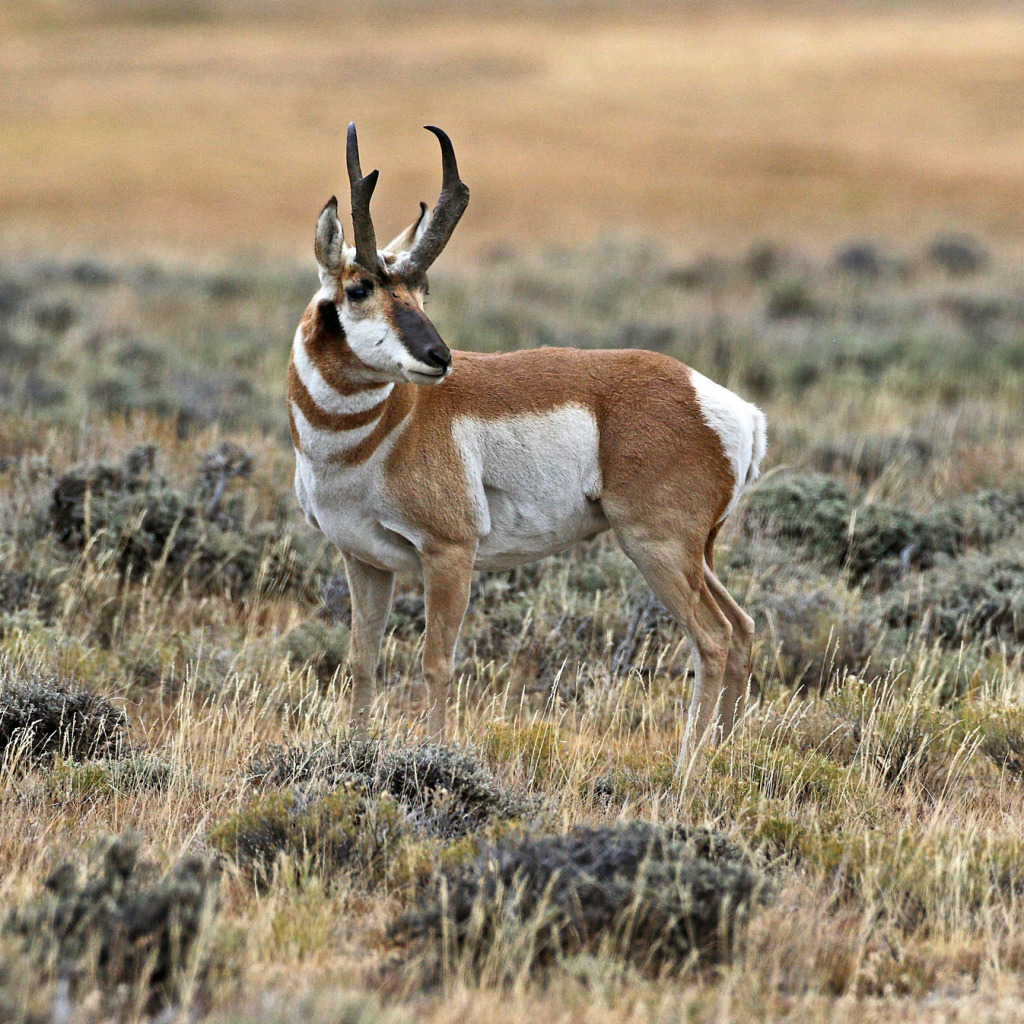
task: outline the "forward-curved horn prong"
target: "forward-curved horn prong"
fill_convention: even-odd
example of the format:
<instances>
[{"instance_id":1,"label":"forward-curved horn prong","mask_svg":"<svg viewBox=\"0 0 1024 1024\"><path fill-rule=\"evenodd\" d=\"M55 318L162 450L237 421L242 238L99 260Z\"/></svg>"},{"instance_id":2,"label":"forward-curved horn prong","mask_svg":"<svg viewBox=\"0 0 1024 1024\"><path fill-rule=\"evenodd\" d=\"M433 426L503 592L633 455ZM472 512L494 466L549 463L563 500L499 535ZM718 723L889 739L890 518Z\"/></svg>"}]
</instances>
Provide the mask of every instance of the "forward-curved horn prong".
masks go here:
<instances>
[{"instance_id":1,"label":"forward-curved horn prong","mask_svg":"<svg viewBox=\"0 0 1024 1024\"><path fill-rule=\"evenodd\" d=\"M469 188L460 180L454 148L447 134L437 127L428 125L424 127L437 137L441 146L443 179L440 193L427 228L401 268L404 273L413 276L425 274L448 242L469 201Z\"/></svg>"},{"instance_id":2,"label":"forward-curved horn prong","mask_svg":"<svg viewBox=\"0 0 1024 1024\"><path fill-rule=\"evenodd\" d=\"M352 217L356 255L356 261L365 271L376 276L378 273L379 261L374 228L369 209L371 198L378 179L378 171L374 170L364 177L361 171L355 122L351 122L348 127L346 156L350 187Z\"/></svg>"}]
</instances>

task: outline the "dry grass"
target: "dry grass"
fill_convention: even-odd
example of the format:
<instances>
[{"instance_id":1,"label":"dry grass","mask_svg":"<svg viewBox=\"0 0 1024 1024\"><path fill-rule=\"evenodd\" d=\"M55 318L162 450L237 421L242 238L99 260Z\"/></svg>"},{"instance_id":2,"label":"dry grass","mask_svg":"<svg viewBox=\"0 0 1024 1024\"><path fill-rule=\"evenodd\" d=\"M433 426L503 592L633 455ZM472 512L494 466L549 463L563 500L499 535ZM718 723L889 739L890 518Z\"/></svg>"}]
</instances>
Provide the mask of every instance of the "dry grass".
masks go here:
<instances>
[{"instance_id":1,"label":"dry grass","mask_svg":"<svg viewBox=\"0 0 1024 1024\"><path fill-rule=\"evenodd\" d=\"M1024 226L1019 199L1024 183L1024 135L1019 98L1024 92L1024 17L1014 5L847 4L823 14L819 4L637 5L492 4L340 5L226 3L95 5L59 0L6 6L0 58L0 146L4 154L0 242L7 249L83 250L294 255L305 251L318 205L343 185L342 131L351 117L359 122L365 162L383 169L376 207L382 232L398 229L437 188L437 153L418 125L439 122L451 132L474 197L455 252L538 239L573 243L622 231L702 248L710 231L719 246L761 237L830 240L856 222L858 231L889 238L922 237L951 223L1015 244Z\"/></svg>"},{"instance_id":2,"label":"dry grass","mask_svg":"<svg viewBox=\"0 0 1024 1024\"><path fill-rule=\"evenodd\" d=\"M726 583L758 618L755 670L763 693L738 735L712 752L707 774L683 784L672 775L688 688L687 643L655 608L637 627L624 675L611 672L646 592L641 579L607 539L534 567L479 577L461 645L455 738L526 809L533 833L640 820L716 827L752 856L775 885L775 902L752 913L727 963L677 962L656 977L594 945L559 957L541 974L486 949L452 955L437 978L435 951L395 943L388 930L443 870L458 871L484 840L515 832L516 821L489 820L481 833L450 839L404 821L393 800L362 802L335 779L266 777L268 743L328 752L347 719L344 670L297 653L344 636L344 603L317 593L337 563L310 552L310 585L230 587L197 561L183 571L155 551L125 580L116 553L135 526L111 519L119 505L94 503L91 540L66 549L47 525L55 482L75 464L119 463L138 444L155 443L160 481L148 495L192 495L202 455L228 437L253 455L253 475L229 480L222 511L243 541L272 523L281 543L303 546L311 537L296 515L280 380L290 328L314 283L308 271L235 267L213 276L101 263L10 265L0 283L0 338L9 368L0 388L0 682L56 678L86 686L126 710L131 755L27 761L24 742L0 753L0 1017L88 1024L144 1018L145 992L101 984L102 970L62 980L26 957L2 923L12 909L35 905L50 870L103 834L139 830L145 853L168 872L183 854L225 850L216 906L171 985L176 1005L206 1021L632 1021L846 1021L1015 1020L1024 976L1023 622L1004 615L993 633L969 618L968 633L935 630L926 585L944 571L951 609L984 558L1019 559L1022 531L1010 498L1024 487L1024 363L1016 265L999 260L959 278L911 251L881 250L879 274L861 277L796 252L777 252L766 276L760 258L679 264L641 246L598 257L582 252L496 258L437 276L431 312L451 343L489 348L546 343L647 344L673 352L762 402L774 427L768 481L825 470L847 491L843 515L874 506L902 509L908 530L938 508L993 487L1005 493L1010 526L978 531L931 570L910 560L901 575L852 573L815 550L732 523L719 550ZM385 648L378 725L389 745L415 741L422 709L418 585L403 581ZM277 829L290 858L256 874L222 840L264 819ZM321 848L316 834L336 805L343 813ZM530 924L503 937L514 951L530 938ZM887 610L900 601L913 609L909 624Z\"/></svg>"}]
</instances>

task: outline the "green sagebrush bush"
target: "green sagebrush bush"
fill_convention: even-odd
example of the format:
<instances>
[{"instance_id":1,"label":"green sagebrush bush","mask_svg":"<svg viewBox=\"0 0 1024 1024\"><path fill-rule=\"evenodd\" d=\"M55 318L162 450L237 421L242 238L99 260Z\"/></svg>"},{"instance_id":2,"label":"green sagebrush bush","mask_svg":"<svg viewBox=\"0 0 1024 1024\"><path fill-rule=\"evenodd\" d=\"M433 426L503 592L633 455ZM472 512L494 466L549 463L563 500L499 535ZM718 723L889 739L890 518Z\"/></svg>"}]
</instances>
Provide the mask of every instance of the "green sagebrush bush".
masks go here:
<instances>
[{"instance_id":1,"label":"green sagebrush bush","mask_svg":"<svg viewBox=\"0 0 1024 1024\"><path fill-rule=\"evenodd\" d=\"M212 911L216 895L216 872L211 860L192 855L184 856L162 875L153 864L140 857L141 837L128 833L100 841L84 872L76 861L64 861L46 880L43 891L9 912L2 925L2 933L16 944L24 965L37 972L41 981L59 977L96 984L107 993L122 985L142 988L150 1006L175 1000L185 979L202 978L202 965L193 962L203 928Z\"/></svg>"},{"instance_id":2,"label":"green sagebrush bush","mask_svg":"<svg viewBox=\"0 0 1024 1024\"><path fill-rule=\"evenodd\" d=\"M211 845L243 867L259 884L268 882L284 858L293 866L300 878L310 874L329 879L358 872L359 882L370 886L383 881L390 863L401 854L412 830L396 801L387 794L370 796L349 784L309 798L300 790L259 794L210 832Z\"/></svg>"},{"instance_id":3,"label":"green sagebrush bush","mask_svg":"<svg viewBox=\"0 0 1024 1024\"><path fill-rule=\"evenodd\" d=\"M1019 648L1024 642L1024 555L1009 552L988 554L971 553L957 560L937 566L917 578L905 581L896 591L884 612L884 620L889 626L912 628L924 637L936 639L946 646L955 647L976 641L997 641Z\"/></svg>"},{"instance_id":4,"label":"green sagebrush bush","mask_svg":"<svg viewBox=\"0 0 1024 1024\"><path fill-rule=\"evenodd\" d=\"M538 810L537 800L503 787L473 750L427 743L409 747L387 745L381 741L344 734L322 743L269 747L249 764L253 780L265 786L302 786L312 784L328 788L353 786L371 798L386 795L397 801L419 833L448 839L475 831L493 820L526 818Z\"/></svg>"},{"instance_id":5,"label":"green sagebrush bush","mask_svg":"<svg viewBox=\"0 0 1024 1024\"><path fill-rule=\"evenodd\" d=\"M289 632L281 641L281 648L290 665L299 669L310 667L321 682L329 682L344 665L347 658L349 643L349 629L344 625L331 625L322 621L312 620L302 624Z\"/></svg>"},{"instance_id":6,"label":"green sagebrush bush","mask_svg":"<svg viewBox=\"0 0 1024 1024\"><path fill-rule=\"evenodd\" d=\"M845 569L855 581L873 578L882 583L891 583L909 566L929 568L942 556L957 556L969 547L985 547L1007 537L1024 524L1024 492L984 492L939 505L923 516L883 503L857 506L840 482L820 474L789 474L769 478L749 496L745 526L748 536L761 535L796 544L829 567Z\"/></svg>"},{"instance_id":7,"label":"green sagebrush bush","mask_svg":"<svg viewBox=\"0 0 1024 1024\"><path fill-rule=\"evenodd\" d=\"M692 957L719 960L730 956L740 926L754 906L770 898L771 884L736 845L709 829L634 822L606 827L576 826L568 834L535 836L512 833L487 846L467 865L456 865L439 875L417 908L394 922L391 936L422 949L437 971L458 962L475 972L492 972L496 981L507 981L573 953L585 951L614 955L651 971L682 965Z\"/></svg>"},{"instance_id":8,"label":"green sagebrush bush","mask_svg":"<svg viewBox=\"0 0 1024 1024\"><path fill-rule=\"evenodd\" d=\"M59 678L15 679L0 686L0 759L9 751L16 752L34 762L48 760L56 756L75 761L118 755L124 752L127 742L127 717L123 711L105 698Z\"/></svg>"},{"instance_id":9,"label":"green sagebrush bush","mask_svg":"<svg viewBox=\"0 0 1024 1024\"><path fill-rule=\"evenodd\" d=\"M293 536L277 521L246 522L244 502L223 499L223 489L230 476L244 475L238 458L213 459L213 453L203 461L196 484L189 490L174 489L155 471L156 447L150 444L129 451L121 467L102 463L75 467L56 480L47 517L48 527L66 549L83 550L88 544L93 556L110 556L123 576L130 579L160 568L174 581L186 580L200 591L226 591L236 595L258 588L266 592L313 590L313 577L322 570L322 547L308 542L305 534ZM218 478L217 465L225 466Z\"/></svg>"}]
</instances>

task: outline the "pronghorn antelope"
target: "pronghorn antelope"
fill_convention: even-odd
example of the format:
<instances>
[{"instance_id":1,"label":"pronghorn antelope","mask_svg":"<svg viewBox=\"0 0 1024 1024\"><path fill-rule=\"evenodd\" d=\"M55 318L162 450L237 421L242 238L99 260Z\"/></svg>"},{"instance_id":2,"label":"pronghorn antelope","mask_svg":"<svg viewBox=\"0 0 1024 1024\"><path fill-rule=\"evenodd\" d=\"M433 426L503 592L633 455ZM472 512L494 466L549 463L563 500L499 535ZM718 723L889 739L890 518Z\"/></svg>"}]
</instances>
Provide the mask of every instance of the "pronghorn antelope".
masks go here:
<instances>
[{"instance_id":1,"label":"pronghorn antelope","mask_svg":"<svg viewBox=\"0 0 1024 1024\"><path fill-rule=\"evenodd\" d=\"M497 355L450 351L423 311L428 269L446 245L470 199L448 136L432 126L442 152L443 183L437 204L379 251L368 206L379 172L362 175L354 124L346 140L355 246L346 245L334 197L320 213L314 243L321 285L296 330L288 374L288 397L298 499L310 524L322 531L343 553L352 598L351 661L354 719L364 721L374 699L376 670L397 571L423 572L427 628L423 656L429 734L443 737L453 659L475 569L502 569L543 557L610 528L666 607L680 620L692 642L695 680L680 765L714 727L728 733L745 702L753 624L713 573L713 548L720 526L758 472L766 441L766 419L757 408L668 356L645 351L589 351L550 348Z\"/></svg>"}]
</instances>

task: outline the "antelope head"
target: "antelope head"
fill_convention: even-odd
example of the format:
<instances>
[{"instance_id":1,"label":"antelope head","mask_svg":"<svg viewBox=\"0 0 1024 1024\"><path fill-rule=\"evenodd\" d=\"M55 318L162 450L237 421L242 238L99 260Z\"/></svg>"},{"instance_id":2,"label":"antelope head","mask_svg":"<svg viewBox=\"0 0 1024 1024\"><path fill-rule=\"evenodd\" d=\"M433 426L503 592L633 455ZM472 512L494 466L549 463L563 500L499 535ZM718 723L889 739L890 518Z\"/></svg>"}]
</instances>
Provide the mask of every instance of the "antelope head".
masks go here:
<instances>
[{"instance_id":1,"label":"antelope head","mask_svg":"<svg viewBox=\"0 0 1024 1024\"><path fill-rule=\"evenodd\" d=\"M363 379L379 381L408 381L429 386L440 383L451 371L451 353L422 308L427 289L427 271L448 242L469 201L469 188L460 180L453 145L444 131L432 126L426 126L441 142L443 180L439 198L431 213L422 202L419 217L382 250L378 250L369 205L378 177L378 170L362 176L355 125L348 125L347 163L350 186L354 246L347 246L338 214L337 199L332 196L319 215L314 245L321 282L321 300L332 303L346 343L364 368Z\"/></svg>"}]
</instances>

